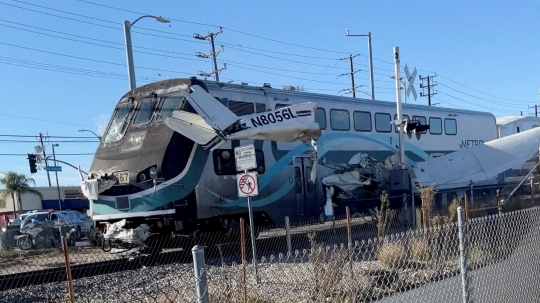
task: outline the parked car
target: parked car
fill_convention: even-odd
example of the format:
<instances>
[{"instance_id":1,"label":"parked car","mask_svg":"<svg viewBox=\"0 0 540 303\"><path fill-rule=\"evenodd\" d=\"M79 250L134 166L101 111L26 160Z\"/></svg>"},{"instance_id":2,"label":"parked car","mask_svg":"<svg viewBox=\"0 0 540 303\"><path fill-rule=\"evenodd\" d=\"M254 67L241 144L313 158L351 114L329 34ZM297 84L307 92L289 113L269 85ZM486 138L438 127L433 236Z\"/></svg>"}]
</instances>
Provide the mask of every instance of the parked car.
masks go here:
<instances>
[{"instance_id":1,"label":"parked car","mask_svg":"<svg viewBox=\"0 0 540 303\"><path fill-rule=\"evenodd\" d=\"M0 240L3 246L6 248L16 247L17 242L16 244L15 237L20 234L20 228L21 224L24 219L28 214L26 213L18 216L13 222L9 222L7 226L1 228L2 232L0 235L1 236Z\"/></svg>"},{"instance_id":2,"label":"parked car","mask_svg":"<svg viewBox=\"0 0 540 303\"><path fill-rule=\"evenodd\" d=\"M27 226L31 225L32 222L58 221L58 223L67 225L70 228L74 228L76 231L76 240L80 239L80 226L74 222L71 221L66 213L59 212L52 210L47 211L42 211L29 213L26 217L22 222L20 227L20 231L22 234Z\"/></svg>"},{"instance_id":3,"label":"parked car","mask_svg":"<svg viewBox=\"0 0 540 303\"><path fill-rule=\"evenodd\" d=\"M79 240L83 235L88 236L90 232L94 227L94 223L92 219L87 215L78 211L70 210L66 211L56 211L54 212L66 215L70 221L74 226L78 235L77 240Z\"/></svg>"}]
</instances>

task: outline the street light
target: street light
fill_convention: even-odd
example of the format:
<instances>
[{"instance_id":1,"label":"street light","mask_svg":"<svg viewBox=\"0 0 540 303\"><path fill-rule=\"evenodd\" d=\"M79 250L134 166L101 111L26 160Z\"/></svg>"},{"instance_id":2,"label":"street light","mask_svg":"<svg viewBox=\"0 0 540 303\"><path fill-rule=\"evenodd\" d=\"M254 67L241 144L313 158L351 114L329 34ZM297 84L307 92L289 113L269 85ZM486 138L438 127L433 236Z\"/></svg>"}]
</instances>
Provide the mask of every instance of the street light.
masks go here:
<instances>
[{"instance_id":1,"label":"street light","mask_svg":"<svg viewBox=\"0 0 540 303\"><path fill-rule=\"evenodd\" d=\"M93 134L95 136L101 141L102 139L102 137L97 135L96 133L90 130L85 129L81 129L77 131L82 132L89 132Z\"/></svg>"},{"instance_id":2,"label":"street light","mask_svg":"<svg viewBox=\"0 0 540 303\"><path fill-rule=\"evenodd\" d=\"M368 37L369 60L370 74L371 94L372 101L373 100L375 100L374 86L373 71L372 57L371 38L371 34L369 31L367 35L350 35L348 29L346 29L346 35L349 36L361 36Z\"/></svg>"},{"instance_id":3,"label":"street light","mask_svg":"<svg viewBox=\"0 0 540 303\"><path fill-rule=\"evenodd\" d=\"M124 21L123 23L124 27L124 31L126 51L127 58L128 72L128 76L130 85L130 89L133 90L136 88L135 73L134 69L132 49L131 38L131 34L130 30L133 25L138 21L143 18L149 17L153 18L157 21L163 23L169 23L169 20L160 16L146 15L137 18L134 22Z\"/></svg>"},{"instance_id":4,"label":"street light","mask_svg":"<svg viewBox=\"0 0 540 303\"><path fill-rule=\"evenodd\" d=\"M59 185L57 171L55 170L56 181L58 194L58 198L59 210L61 210L61 198ZM58 147L59 145L55 143L52 144L53 157L54 165L57 166L57 164L55 156L55 147Z\"/></svg>"}]
</instances>

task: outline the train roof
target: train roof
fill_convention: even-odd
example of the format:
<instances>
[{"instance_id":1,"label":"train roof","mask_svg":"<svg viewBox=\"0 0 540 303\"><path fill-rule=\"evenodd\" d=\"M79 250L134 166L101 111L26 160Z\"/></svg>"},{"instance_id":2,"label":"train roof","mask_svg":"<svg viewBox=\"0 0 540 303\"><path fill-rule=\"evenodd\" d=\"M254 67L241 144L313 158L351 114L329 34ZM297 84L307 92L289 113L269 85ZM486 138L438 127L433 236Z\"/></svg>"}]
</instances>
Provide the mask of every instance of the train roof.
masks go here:
<instances>
[{"instance_id":1,"label":"train roof","mask_svg":"<svg viewBox=\"0 0 540 303\"><path fill-rule=\"evenodd\" d=\"M204 82L207 87L211 87L225 89L235 89L250 90L258 92L263 91L264 93L281 94L292 96L296 96L304 98L323 99L331 98L333 100L343 102L356 103L361 102L365 104L383 105L396 107L396 102L394 101L374 100L362 98L356 98L324 94L301 91L274 88L267 84L260 86L256 86L245 84L239 84L223 82L219 82L208 80L199 80ZM439 107L407 103L402 103L403 108L412 108L455 113L463 113L489 116L494 117L493 113L487 112L462 109Z\"/></svg>"},{"instance_id":2,"label":"train roof","mask_svg":"<svg viewBox=\"0 0 540 303\"><path fill-rule=\"evenodd\" d=\"M134 95L148 95L152 93L165 93L169 91L171 87L187 86L196 84L211 89L252 91L255 93L262 93L266 94L270 93L276 95L286 95L291 97L296 96L300 98L325 99L331 99L336 101L354 103L361 102L365 104L369 104L389 106L395 106L395 101L390 101L374 100L362 98L356 98L316 93L301 91L273 88L270 84L266 83L262 86L256 86L245 83L240 84L225 82L218 82L210 80L204 80L193 77L189 78L175 78L149 83L125 94L118 103L127 102L127 98ZM462 109L439 107L406 103L402 103L403 108L431 110L445 112L470 114L495 117L492 113L488 112Z\"/></svg>"}]
</instances>

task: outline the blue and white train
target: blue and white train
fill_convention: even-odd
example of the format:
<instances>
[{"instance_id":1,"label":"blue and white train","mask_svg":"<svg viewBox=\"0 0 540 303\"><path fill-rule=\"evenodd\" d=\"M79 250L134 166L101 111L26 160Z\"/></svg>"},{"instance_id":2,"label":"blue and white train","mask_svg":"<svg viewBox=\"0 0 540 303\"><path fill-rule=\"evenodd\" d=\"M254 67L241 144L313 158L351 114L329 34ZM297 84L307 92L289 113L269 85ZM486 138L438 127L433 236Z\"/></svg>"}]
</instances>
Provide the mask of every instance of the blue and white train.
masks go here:
<instances>
[{"instance_id":1,"label":"blue and white train","mask_svg":"<svg viewBox=\"0 0 540 303\"><path fill-rule=\"evenodd\" d=\"M247 218L247 199L238 197L235 177L237 173L233 151L235 147L252 143L256 148L259 195L253 198L255 225L281 223L286 215L293 221L320 218L326 200L322 179L335 173L335 169L319 164L315 183L309 179L314 166L311 156L311 145L304 142L283 142L259 140L230 140L212 149L206 148L167 126L165 121L176 112L197 113L188 97L195 85L214 97L216 105L224 106L241 119L248 115L266 115L266 120L251 120L250 125L279 123L280 109L299 104L312 103L317 105L313 112L320 131L316 139L318 158L327 163L345 164L356 154L362 152L381 162L398 152L398 126L389 123L396 119L396 106L394 102L358 99L273 88L265 83L263 87L210 81L192 78L166 80L147 84L125 94L118 103L95 155L89 174L89 180L99 180L100 188L98 198L91 202L92 217L99 224L124 219L133 227L146 223L156 232L172 232L188 235L201 231L227 230L237 225L239 218ZM494 115L490 113L410 104L403 104L403 117L430 126L419 138L403 136L407 159L414 163L498 138ZM365 190L355 196L354 205L359 211L378 196L376 192ZM289 119L298 118L297 113L286 111Z\"/></svg>"}]
</instances>

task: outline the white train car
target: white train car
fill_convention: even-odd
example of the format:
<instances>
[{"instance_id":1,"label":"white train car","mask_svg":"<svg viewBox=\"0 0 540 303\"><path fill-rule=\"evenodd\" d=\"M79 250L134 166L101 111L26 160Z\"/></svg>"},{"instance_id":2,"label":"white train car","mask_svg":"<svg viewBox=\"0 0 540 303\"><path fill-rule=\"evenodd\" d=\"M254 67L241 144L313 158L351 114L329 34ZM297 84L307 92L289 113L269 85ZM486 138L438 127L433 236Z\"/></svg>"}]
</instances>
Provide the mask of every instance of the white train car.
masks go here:
<instances>
[{"instance_id":1,"label":"white train car","mask_svg":"<svg viewBox=\"0 0 540 303\"><path fill-rule=\"evenodd\" d=\"M317 104L314 114L322 135L317 139L318 157L328 162L346 164L355 154L364 153L381 162L398 152L399 137L398 128L390 122L396 119L396 102L390 102L276 89L269 85L257 86L216 82L191 78L165 80L145 85L127 93L120 100L95 155L90 172L90 179L115 182L92 201L92 216L98 222L113 222L128 218L131 227L145 222L151 225L153 231L171 230L188 235L200 230L229 230L240 217L247 217L247 204L245 198L238 197L233 148L247 144L254 144L257 156L259 180L259 194L253 202L255 224L281 223L286 215L293 221L319 218L325 202L322 179L335 173L334 169L319 165L316 182L311 182L309 177L313 168L309 144L256 140L236 140L228 141L214 150L207 149L165 125L164 120L172 116L174 111L195 112L185 97L193 92L189 89L197 84L239 118L256 113L262 114L250 120L253 125L260 124L278 123L280 118L292 119L304 113L296 112L280 113L279 108L309 102ZM403 104L403 117L430 126L420 137L404 135L404 145L409 162L417 162L496 139L497 133L495 118L491 113L411 104ZM359 210L369 207L367 200L377 202L377 194L369 192L352 201Z\"/></svg>"}]
</instances>

